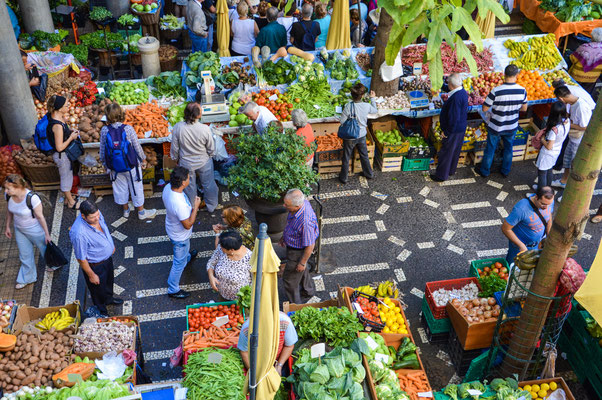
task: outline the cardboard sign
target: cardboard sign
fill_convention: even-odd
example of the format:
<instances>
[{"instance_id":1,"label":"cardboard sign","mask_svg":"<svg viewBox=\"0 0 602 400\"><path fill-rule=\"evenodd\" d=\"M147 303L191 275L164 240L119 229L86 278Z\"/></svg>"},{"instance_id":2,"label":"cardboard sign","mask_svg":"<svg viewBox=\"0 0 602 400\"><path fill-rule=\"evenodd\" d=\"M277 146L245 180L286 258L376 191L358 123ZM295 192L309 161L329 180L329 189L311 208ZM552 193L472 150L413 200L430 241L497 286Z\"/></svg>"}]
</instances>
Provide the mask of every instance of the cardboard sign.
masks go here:
<instances>
[{"instance_id":1,"label":"cardboard sign","mask_svg":"<svg viewBox=\"0 0 602 400\"><path fill-rule=\"evenodd\" d=\"M219 327L229 322L229 318L226 314L225 316L217 317L215 321L213 323L214 326Z\"/></svg>"},{"instance_id":2,"label":"cardboard sign","mask_svg":"<svg viewBox=\"0 0 602 400\"><path fill-rule=\"evenodd\" d=\"M433 396L431 391L427 392L418 392L417 395L419 397L430 398L434 397Z\"/></svg>"},{"instance_id":3,"label":"cardboard sign","mask_svg":"<svg viewBox=\"0 0 602 400\"><path fill-rule=\"evenodd\" d=\"M368 336L363 340L365 340L369 348L372 350L376 349L378 346L378 345L374 340L372 337Z\"/></svg>"},{"instance_id":4,"label":"cardboard sign","mask_svg":"<svg viewBox=\"0 0 602 400\"><path fill-rule=\"evenodd\" d=\"M353 305L356 310L359 314L363 314L364 312L361 307L358 303L354 302Z\"/></svg>"},{"instance_id":5,"label":"cardboard sign","mask_svg":"<svg viewBox=\"0 0 602 400\"><path fill-rule=\"evenodd\" d=\"M389 356L381 353L375 353L375 360L378 361L382 362L386 364L387 364L389 360Z\"/></svg>"},{"instance_id":6,"label":"cardboard sign","mask_svg":"<svg viewBox=\"0 0 602 400\"><path fill-rule=\"evenodd\" d=\"M215 352L214 353L210 353L208 356L208 361L211 363L216 364L220 364L222 360L223 357L222 354Z\"/></svg>"},{"instance_id":7,"label":"cardboard sign","mask_svg":"<svg viewBox=\"0 0 602 400\"><path fill-rule=\"evenodd\" d=\"M312 358L317 358L322 356L325 355L325 343L320 343L313 345L310 349Z\"/></svg>"}]
</instances>

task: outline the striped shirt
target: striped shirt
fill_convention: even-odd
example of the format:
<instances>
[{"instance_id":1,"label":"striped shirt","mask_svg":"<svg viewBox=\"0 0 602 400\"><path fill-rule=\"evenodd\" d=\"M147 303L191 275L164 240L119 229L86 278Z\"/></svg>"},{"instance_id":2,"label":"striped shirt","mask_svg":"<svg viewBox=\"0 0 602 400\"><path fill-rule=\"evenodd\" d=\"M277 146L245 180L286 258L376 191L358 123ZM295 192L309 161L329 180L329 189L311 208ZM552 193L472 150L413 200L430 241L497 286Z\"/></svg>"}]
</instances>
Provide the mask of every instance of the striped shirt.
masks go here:
<instances>
[{"instance_id":1,"label":"striped shirt","mask_svg":"<svg viewBox=\"0 0 602 400\"><path fill-rule=\"evenodd\" d=\"M578 82L588 83L592 83L597 81L600 76L602 72L602 63L587 72L585 72L584 68L580 60L577 59L574 54L571 54L570 59L572 61L572 65L569 70L570 75Z\"/></svg>"},{"instance_id":2,"label":"striped shirt","mask_svg":"<svg viewBox=\"0 0 602 400\"><path fill-rule=\"evenodd\" d=\"M511 134L518 129L519 111L523 104L527 103L527 92L523 87L515 83L505 83L492 89L485 100L484 105L490 108L491 118L488 124L489 131L499 135L506 135Z\"/></svg>"},{"instance_id":3,"label":"striped shirt","mask_svg":"<svg viewBox=\"0 0 602 400\"><path fill-rule=\"evenodd\" d=\"M289 213L287 220L287 224L284 230L283 237L285 244L290 247L298 249L301 249L314 244L319 234L317 218L308 200L305 200L304 203L298 211L294 213Z\"/></svg>"}]
</instances>

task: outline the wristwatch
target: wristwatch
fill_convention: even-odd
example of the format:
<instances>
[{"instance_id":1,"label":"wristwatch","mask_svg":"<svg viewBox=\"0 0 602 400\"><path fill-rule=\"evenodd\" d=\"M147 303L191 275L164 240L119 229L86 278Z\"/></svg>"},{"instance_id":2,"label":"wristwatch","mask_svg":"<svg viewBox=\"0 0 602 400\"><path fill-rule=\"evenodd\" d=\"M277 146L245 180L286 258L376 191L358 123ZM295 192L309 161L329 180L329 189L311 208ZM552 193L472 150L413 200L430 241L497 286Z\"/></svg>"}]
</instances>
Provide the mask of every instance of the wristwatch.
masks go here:
<instances>
[{"instance_id":1,"label":"wristwatch","mask_svg":"<svg viewBox=\"0 0 602 400\"><path fill-rule=\"evenodd\" d=\"M297 264L304 266L305 268L306 264L307 263L302 263L300 262Z\"/></svg>"},{"instance_id":2,"label":"wristwatch","mask_svg":"<svg viewBox=\"0 0 602 400\"><path fill-rule=\"evenodd\" d=\"M280 367L284 366L283 365L283 364L277 361L276 360L276 365Z\"/></svg>"}]
</instances>

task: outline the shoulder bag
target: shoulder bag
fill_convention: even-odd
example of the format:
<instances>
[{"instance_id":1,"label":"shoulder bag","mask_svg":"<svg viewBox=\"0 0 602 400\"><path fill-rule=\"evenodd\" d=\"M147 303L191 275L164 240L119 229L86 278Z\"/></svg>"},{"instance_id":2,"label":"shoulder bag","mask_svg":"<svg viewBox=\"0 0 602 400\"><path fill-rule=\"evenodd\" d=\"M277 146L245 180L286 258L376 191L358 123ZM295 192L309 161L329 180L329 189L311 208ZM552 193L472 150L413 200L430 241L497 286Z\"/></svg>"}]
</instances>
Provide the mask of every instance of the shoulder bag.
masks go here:
<instances>
[{"instance_id":1,"label":"shoulder bag","mask_svg":"<svg viewBox=\"0 0 602 400\"><path fill-rule=\"evenodd\" d=\"M352 101L350 107L351 114L348 118L343 124L341 124L338 130L338 137L344 140L351 140L358 139L360 134L360 129L359 124L356 117L355 110L355 105Z\"/></svg>"}]
</instances>

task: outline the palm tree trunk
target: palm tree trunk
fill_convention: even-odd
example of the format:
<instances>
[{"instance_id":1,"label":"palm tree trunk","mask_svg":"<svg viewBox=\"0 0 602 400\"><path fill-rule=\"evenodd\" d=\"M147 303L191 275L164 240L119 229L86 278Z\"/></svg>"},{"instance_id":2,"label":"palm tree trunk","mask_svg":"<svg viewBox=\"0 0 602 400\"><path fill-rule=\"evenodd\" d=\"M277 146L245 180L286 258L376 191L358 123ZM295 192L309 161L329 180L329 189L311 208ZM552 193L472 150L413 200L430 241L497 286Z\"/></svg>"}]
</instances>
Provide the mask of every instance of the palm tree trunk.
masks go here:
<instances>
[{"instance_id":1,"label":"palm tree trunk","mask_svg":"<svg viewBox=\"0 0 602 400\"><path fill-rule=\"evenodd\" d=\"M391 96L397 94L399 83L399 78L386 82L383 81L380 75L380 67L385 60L385 50L394 21L384 8L381 8L377 33L375 40L373 66L373 70L371 82L371 90L373 90L377 96Z\"/></svg>"},{"instance_id":2,"label":"palm tree trunk","mask_svg":"<svg viewBox=\"0 0 602 400\"><path fill-rule=\"evenodd\" d=\"M579 240L588 220L591 200L602 164L602 102L598 102L573 162L573 167L549 235L546 239L544 248L538 262L530 291L538 295L552 297L571 246L575 240ZM535 350L548 314L551 301L529 294L523 308L521 317L514 331L514 336L501 368L504 373L518 373L520 379L524 379L527 368L527 361L531 359Z\"/></svg>"}]
</instances>

